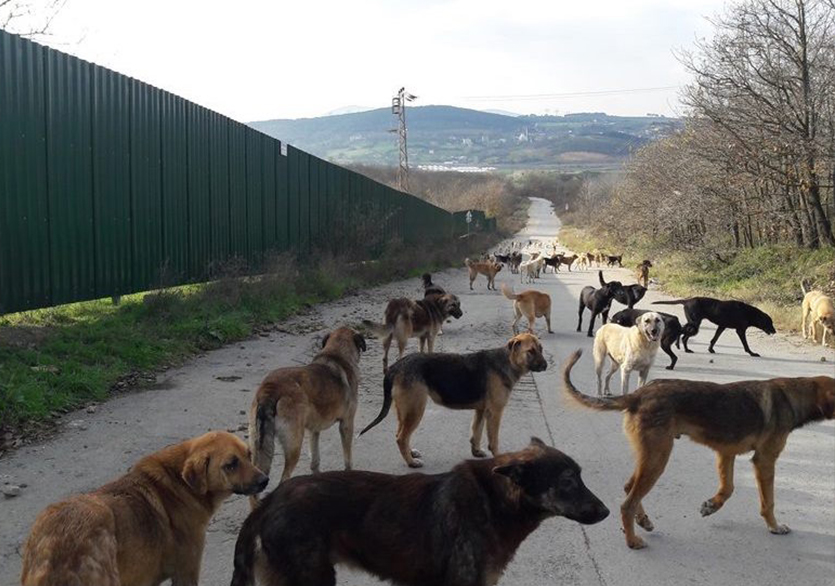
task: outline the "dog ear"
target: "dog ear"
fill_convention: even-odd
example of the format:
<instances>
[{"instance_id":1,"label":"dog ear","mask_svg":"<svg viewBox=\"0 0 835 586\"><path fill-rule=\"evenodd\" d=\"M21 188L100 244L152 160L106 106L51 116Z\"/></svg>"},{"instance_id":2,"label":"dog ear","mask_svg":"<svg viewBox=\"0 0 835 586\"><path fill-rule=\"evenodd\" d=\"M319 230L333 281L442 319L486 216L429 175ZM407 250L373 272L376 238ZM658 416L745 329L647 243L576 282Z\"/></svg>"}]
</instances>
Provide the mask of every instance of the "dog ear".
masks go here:
<instances>
[{"instance_id":1,"label":"dog ear","mask_svg":"<svg viewBox=\"0 0 835 586\"><path fill-rule=\"evenodd\" d=\"M542 448L546 448L548 446L539 437L533 436L532 435L530 445L535 446Z\"/></svg>"},{"instance_id":2,"label":"dog ear","mask_svg":"<svg viewBox=\"0 0 835 586\"><path fill-rule=\"evenodd\" d=\"M189 456L184 465L181 476L185 483L196 493L202 495L207 493L208 489L208 469L210 461L210 456L206 453L199 453Z\"/></svg>"},{"instance_id":3,"label":"dog ear","mask_svg":"<svg viewBox=\"0 0 835 586\"><path fill-rule=\"evenodd\" d=\"M507 344L507 348L511 353L513 352L520 346L521 342L519 339L514 338L510 340L509 340Z\"/></svg>"},{"instance_id":4,"label":"dog ear","mask_svg":"<svg viewBox=\"0 0 835 586\"><path fill-rule=\"evenodd\" d=\"M323 349L326 345L329 339L330 335L330 332L323 337L321 345Z\"/></svg>"},{"instance_id":5,"label":"dog ear","mask_svg":"<svg viewBox=\"0 0 835 586\"><path fill-rule=\"evenodd\" d=\"M353 339L355 344L360 351L365 352L367 349L365 338L359 333L354 333Z\"/></svg>"}]
</instances>

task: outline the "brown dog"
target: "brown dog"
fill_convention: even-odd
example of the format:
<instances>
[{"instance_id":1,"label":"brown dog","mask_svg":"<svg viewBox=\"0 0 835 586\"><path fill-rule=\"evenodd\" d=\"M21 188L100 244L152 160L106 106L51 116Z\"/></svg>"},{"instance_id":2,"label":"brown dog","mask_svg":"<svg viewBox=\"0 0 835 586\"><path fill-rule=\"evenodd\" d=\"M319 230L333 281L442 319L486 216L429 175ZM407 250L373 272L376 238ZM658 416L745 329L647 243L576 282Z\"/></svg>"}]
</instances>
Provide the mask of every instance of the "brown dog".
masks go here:
<instances>
[{"instance_id":1,"label":"brown dog","mask_svg":"<svg viewBox=\"0 0 835 586\"><path fill-rule=\"evenodd\" d=\"M514 334L518 333L518 323L523 315L528 319L528 332L533 334L533 326L536 317L545 317L548 333L553 333L550 320L551 304L551 299L548 294L539 292L534 290L526 290L516 295L507 285L502 284L501 290L505 297L514 301L513 305L516 317L512 325L512 330Z\"/></svg>"},{"instance_id":2,"label":"brown dog","mask_svg":"<svg viewBox=\"0 0 835 586\"><path fill-rule=\"evenodd\" d=\"M536 337L530 334L522 334L510 339L504 347L467 354L437 354L431 355L413 354L396 363L385 375L383 405L378 417L362 430L362 435L386 418L393 399L398 418L397 443L402 456L410 467L422 467L419 453L410 447L410 438L422 419L428 397L438 404L455 409L475 409L472 426L471 447L472 454L477 457L486 457L480 446L485 419L487 424L488 447L494 456L498 454L498 435L501 416L516 382L530 371L543 371L548 365L542 354L542 346Z\"/></svg>"},{"instance_id":3,"label":"brown dog","mask_svg":"<svg viewBox=\"0 0 835 586\"><path fill-rule=\"evenodd\" d=\"M639 284L643 285L644 288L648 287L649 273L649 269L653 266L650 260L644 259L637 267L637 279Z\"/></svg>"},{"instance_id":4,"label":"brown dog","mask_svg":"<svg viewBox=\"0 0 835 586\"><path fill-rule=\"evenodd\" d=\"M835 417L835 378L825 376L748 381L725 384L673 379L656 380L632 394L613 398L598 398L584 395L574 387L570 379L570 370L582 354L579 349L566 362L563 373L564 389L568 396L585 407L601 411L614 410L624 412L623 428L636 454L636 469L624 488L627 496L621 507L622 521L628 547L635 549L645 548L645 542L634 533L634 521L649 532L654 528L641 503L664 471L676 438L683 434L716 451L719 486L717 494L702 504L700 511L704 517L719 510L733 493L733 470L736 456L754 450L752 461L760 495L760 510L770 532L785 535L790 529L778 523L774 515L774 498L773 487L776 461L792 431L807 423Z\"/></svg>"},{"instance_id":5,"label":"brown dog","mask_svg":"<svg viewBox=\"0 0 835 586\"><path fill-rule=\"evenodd\" d=\"M227 432L211 432L165 448L138 461L126 475L90 493L74 496L46 508L37 518L25 545L21 580L22 586L156 586L169 579L176 585L198 585L206 529L213 515L223 501L232 494L253 494L265 489L269 478L250 463L245 442Z\"/></svg>"},{"instance_id":6,"label":"brown dog","mask_svg":"<svg viewBox=\"0 0 835 586\"><path fill-rule=\"evenodd\" d=\"M804 297L802 303L802 315L801 328L804 339L811 337L813 342L817 342L818 325L822 326L821 345L825 347L827 334L828 333L835 338L835 306L832 299L821 291L807 290L804 282L800 282Z\"/></svg>"},{"instance_id":7,"label":"brown dog","mask_svg":"<svg viewBox=\"0 0 835 586\"><path fill-rule=\"evenodd\" d=\"M388 367L388 354L393 338L397 341L399 353L398 359L402 358L408 339L414 337L420 338L420 351L423 352L426 345L429 353L433 352L435 339L445 320L451 316L458 319L463 315L457 295L448 294L427 297L421 300L413 301L406 298L399 298L389 301L385 311L385 324L377 324L368 320L363 320L362 324L383 338L384 353L383 364L384 372Z\"/></svg>"},{"instance_id":8,"label":"brown dog","mask_svg":"<svg viewBox=\"0 0 835 586\"><path fill-rule=\"evenodd\" d=\"M473 290L473 283L479 274L484 274L488 281L487 286L488 290L495 290L495 280L496 274L502 270L502 264L491 260L477 261L473 261L468 258L464 260L469 272L469 284L470 290Z\"/></svg>"},{"instance_id":9,"label":"brown dog","mask_svg":"<svg viewBox=\"0 0 835 586\"><path fill-rule=\"evenodd\" d=\"M244 522L235 547L233 586L254 585L256 574L260 584L334 586L336 582L335 564L342 563L361 568L382 579L403 586L483 586L496 584L521 542L546 518L560 516L585 524L599 523L610 513L603 503L583 484L580 467L568 456L533 437L526 449L488 460L462 462L449 472L434 475L414 474L400 476L370 472L329 472L321 475L295 478L277 487Z\"/></svg>"},{"instance_id":10,"label":"brown dog","mask_svg":"<svg viewBox=\"0 0 835 586\"><path fill-rule=\"evenodd\" d=\"M320 462L319 441L320 432L339 422L345 469L351 469L354 415L356 411L360 353L366 350L366 342L362 335L348 327L341 327L326 335L322 341L322 349L308 366L279 368L270 372L258 388L249 413L249 443L253 463L268 474L271 468L276 434L284 452L284 467L280 482L290 477L300 457L305 431L310 430L311 470L318 474ZM250 500L253 507L258 501L254 495Z\"/></svg>"}]
</instances>

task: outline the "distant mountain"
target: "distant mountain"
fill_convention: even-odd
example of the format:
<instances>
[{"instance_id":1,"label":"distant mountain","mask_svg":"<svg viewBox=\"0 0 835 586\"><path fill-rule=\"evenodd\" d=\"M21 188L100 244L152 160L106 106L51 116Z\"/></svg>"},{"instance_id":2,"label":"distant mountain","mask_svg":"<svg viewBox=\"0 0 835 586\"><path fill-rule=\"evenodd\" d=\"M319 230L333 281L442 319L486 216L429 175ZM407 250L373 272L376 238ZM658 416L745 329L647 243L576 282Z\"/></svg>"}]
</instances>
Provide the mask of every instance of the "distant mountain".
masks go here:
<instances>
[{"instance_id":1,"label":"distant mountain","mask_svg":"<svg viewBox=\"0 0 835 586\"><path fill-rule=\"evenodd\" d=\"M509 168L545 167L564 168L615 167L635 149L658 137L668 134L681 126L680 120L663 117L621 117L598 113L581 113L562 116L513 116L447 106L420 106L407 109L410 164L449 167L471 166ZM396 120L387 107L368 111L294 120L281 119L251 122L252 127L323 158L345 164L397 165L398 156L397 138L389 130L396 127Z\"/></svg>"},{"instance_id":2,"label":"distant mountain","mask_svg":"<svg viewBox=\"0 0 835 586\"><path fill-rule=\"evenodd\" d=\"M344 106L328 112L324 116L330 116L363 112L375 109L374 107L361 106L353 105Z\"/></svg>"}]
</instances>

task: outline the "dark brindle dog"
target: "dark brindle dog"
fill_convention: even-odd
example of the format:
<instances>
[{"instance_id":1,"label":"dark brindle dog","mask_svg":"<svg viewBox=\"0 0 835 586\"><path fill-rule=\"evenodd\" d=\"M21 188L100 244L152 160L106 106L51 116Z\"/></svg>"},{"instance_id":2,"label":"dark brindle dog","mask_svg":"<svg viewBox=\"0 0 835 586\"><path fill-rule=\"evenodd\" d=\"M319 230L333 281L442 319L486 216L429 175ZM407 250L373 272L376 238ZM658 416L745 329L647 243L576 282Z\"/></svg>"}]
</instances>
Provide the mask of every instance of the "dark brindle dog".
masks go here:
<instances>
[{"instance_id":1,"label":"dark brindle dog","mask_svg":"<svg viewBox=\"0 0 835 586\"><path fill-rule=\"evenodd\" d=\"M620 267L622 267L622 255L606 255L607 263L608 267L614 267L616 263Z\"/></svg>"},{"instance_id":2,"label":"dark brindle dog","mask_svg":"<svg viewBox=\"0 0 835 586\"><path fill-rule=\"evenodd\" d=\"M547 366L539 340L533 334L520 334L510 339L506 345L500 348L467 354L440 354L426 355L412 354L394 364L384 376L383 403L380 413L360 434L364 434L383 420L387 415L393 399L398 419L396 440L403 458L410 467L421 467L420 453L410 447L410 438L421 421L429 396L435 403L454 409L470 409L475 411L472 425L471 450L475 457L486 457L480 446L483 428L486 420L488 447L495 457L499 453L498 440L500 421L514 385L524 375L531 371L543 371Z\"/></svg>"},{"instance_id":3,"label":"dark brindle dog","mask_svg":"<svg viewBox=\"0 0 835 586\"><path fill-rule=\"evenodd\" d=\"M625 299L626 294L623 290L623 285L617 281L604 282L602 271L599 271L599 280L602 286L597 289L591 286L587 286L582 289L579 300L578 323L576 332L582 332L582 320L584 309L588 308L591 312L591 316L587 335L592 338L594 325L597 315L602 314L602 324L606 323L613 298Z\"/></svg>"},{"instance_id":4,"label":"dark brindle dog","mask_svg":"<svg viewBox=\"0 0 835 586\"><path fill-rule=\"evenodd\" d=\"M557 253L552 256L544 258L545 266L552 266L554 273L559 272L559 267L562 261L564 254L562 253Z\"/></svg>"},{"instance_id":5,"label":"dark brindle dog","mask_svg":"<svg viewBox=\"0 0 835 586\"><path fill-rule=\"evenodd\" d=\"M383 363L384 372L388 367L388 354L393 338L397 341L399 353L398 359L402 358L408 339L414 337L420 338L420 351L424 352L424 346L431 353L434 347L434 340L446 319L451 316L457 319L463 315L458 297L452 294L445 294L438 296L429 296L421 300L413 301L406 298L399 298L389 301L385 311L385 324L377 324L368 320L363 320L363 324L377 334L383 337L384 354Z\"/></svg>"},{"instance_id":6,"label":"dark brindle dog","mask_svg":"<svg viewBox=\"0 0 835 586\"><path fill-rule=\"evenodd\" d=\"M664 471L676 438L683 434L716 451L719 486L717 493L701 505L702 516L711 515L720 509L733 493L733 469L736 455L754 451L752 460L760 497L760 512L772 534L787 534L790 528L778 523L774 515L774 491L775 463L792 431L808 423L835 417L835 378L825 376L736 382L727 384L673 379L656 380L631 394L617 397L599 398L584 395L574 387L570 379L570 370L582 354L578 349L566 362L563 373L564 389L568 396L582 405L597 411L624 411L623 428L635 453L636 468L624 488L627 496L621 507L622 522L628 547L635 549L645 547L644 541L634 533L634 522L649 532L654 528L641 503Z\"/></svg>"},{"instance_id":7,"label":"dark brindle dog","mask_svg":"<svg viewBox=\"0 0 835 586\"><path fill-rule=\"evenodd\" d=\"M689 324L683 328L678 318L670 314L659 312L654 312L662 317L664 324L664 328L660 344L663 351L670 357L671 361L669 365L665 368L668 370L673 370L678 359L677 355L672 350L672 346L680 347L680 338L685 331L694 332L693 326ZM613 323L626 327L630 327L634 326L638 317L648 312L650 310L628 309L624 309L613 315L610 320Z\"/></svg>"},{"instance_id":8,"label":"dark brindle dog","mask_svg":"<svg viewBox=\"0 0 835 586\"><path fill-rule=\"evenodd\" d=\"M482 586L496 584L520 544L547 518L560 516L585 524L599 523L610 514L606 506L583 484L580 467L568 456L534 438L526 449L487 460L470 460L457 465L449 472L435 475L413 474L400 476L369 472L330 472L315 476L294 478L277 487L245 521L236 543L232 586L252 585L256 574L262 584L296 586L332 586L336 584L335 562L358 566L381 579L405 586Z\"/></svg>"},{"instance_id":9,"label":"dark brindle dog","mask_svg":"<svg viewBox=\"0 0 835 586\"><path fill-rule=\"evenodd\" d=\"M665 301L657 301L652 304L664 304L669 305L682 304L689 325L694 327L684 334L682 340L686 353L692 352L687 345L688 339L698 333L702 320L706 319L718 326L717 330L708 347L709 353L715 353L714 346L725 329L734 329L739 337L744 349L750 356L757 357L761 356L749 348L746 336L746 330L750 327L756 327L770 335L776 333L771 317L767 314L755 307L740 301L726 301L705 297L692 297L694 298Z\"/></svg>"}]
</instances>

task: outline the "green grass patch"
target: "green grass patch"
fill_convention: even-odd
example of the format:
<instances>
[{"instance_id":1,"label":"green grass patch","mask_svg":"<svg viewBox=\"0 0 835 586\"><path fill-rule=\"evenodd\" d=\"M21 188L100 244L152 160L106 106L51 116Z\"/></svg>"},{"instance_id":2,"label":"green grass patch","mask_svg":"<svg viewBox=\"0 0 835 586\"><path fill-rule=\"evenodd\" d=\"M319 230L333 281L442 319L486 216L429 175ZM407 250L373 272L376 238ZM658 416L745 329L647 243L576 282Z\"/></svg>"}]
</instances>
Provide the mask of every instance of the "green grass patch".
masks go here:
<instances>
[{"instance_id":1,"label":"green grass patch","mask_svg":"<svg viewBox=\"0 0 835 586\"><path fill-rule=\"evenodd\" d=\"M206 284L185 286L125 296L115 306L109 299L72 304L0 317L0 431L17 430L29 423L43 421L84 404L106 399L119 381L133 381L138 373L151 372L177 364L199 352L249 337L260 327L280 321L316 303L336 299L359 288L459 265L464 257L484 250L499 239L498 235L479 235L436 250L390 252L374 262L348 263L341 259L325 257L317 266L302 269L286 256L272 263L274 270L254 278L232 275Z\"/></svg>"},{"instance_id":2,"label":"green grass patch","mask_svg":"<svg viewBox=\"0 0 835 586\"><path fill-rule=\"evenodd\" d=\"M719 256L696 252L653 252L649 246L632 246L630 250L623 250L623 245L600 238L575 227L563 227L559 238L568 247L576 251L592 250L596 248L614 253L624 252L624 267L634 267L646 257L654 263L649 275L658 281L665 291L676 296L708 296L726 299L735 299L756 305L771 315L778 330L799 332L800 326L801 279L805 279L816 288L835 293L832 289L835 278L835 250L828 248L816 250L801 249L788 245L774 245L723 253Z\"/></svg>"}]
</instances>

